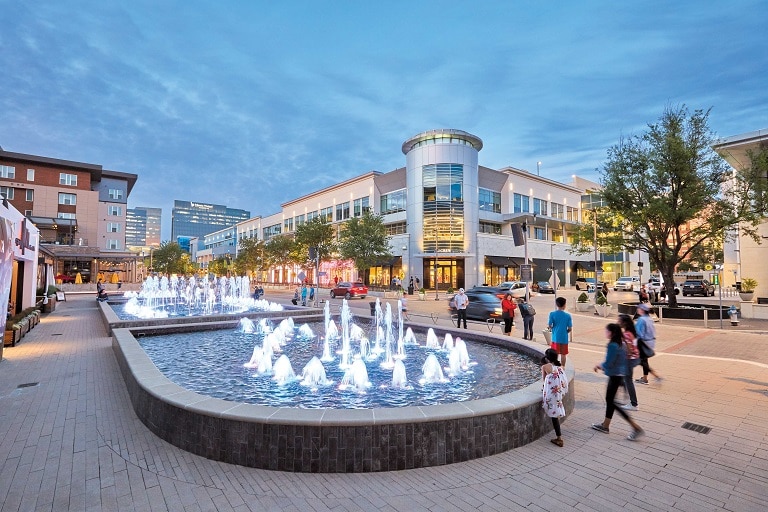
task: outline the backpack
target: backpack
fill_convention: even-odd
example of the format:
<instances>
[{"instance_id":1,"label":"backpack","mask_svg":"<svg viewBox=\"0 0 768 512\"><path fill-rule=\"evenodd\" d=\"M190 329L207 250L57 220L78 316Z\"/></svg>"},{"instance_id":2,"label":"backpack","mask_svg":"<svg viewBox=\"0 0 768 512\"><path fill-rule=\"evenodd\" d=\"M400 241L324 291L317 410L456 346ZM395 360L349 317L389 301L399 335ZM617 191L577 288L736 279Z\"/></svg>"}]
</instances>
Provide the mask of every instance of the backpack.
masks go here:
<instances>
[{"instance_id":1,"label":"backpack","mask_svg":"<svg viewBox=\"0 0 768 512\"><path fill-rule=\"evenodd\" d=\"M520 305L521 313L524 311L526 312L526 315L534 316L536 315L536 311L534 307L529 303L524 303Z\"/></svg>"}]
</instances>

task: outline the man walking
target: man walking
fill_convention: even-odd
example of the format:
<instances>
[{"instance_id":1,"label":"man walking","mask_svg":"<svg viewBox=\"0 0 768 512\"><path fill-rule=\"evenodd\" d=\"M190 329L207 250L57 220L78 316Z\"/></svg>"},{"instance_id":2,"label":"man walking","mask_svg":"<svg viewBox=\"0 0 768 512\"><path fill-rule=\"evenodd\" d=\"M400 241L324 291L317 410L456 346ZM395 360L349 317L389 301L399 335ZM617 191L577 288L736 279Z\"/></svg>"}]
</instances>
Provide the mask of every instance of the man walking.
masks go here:
<instances>
[{"instance_id":1,"label":"man walking","mask_svg":"<svg viewBox=\"0 0 768 512\"><path fill-rule=\"evenodd\" d=\"M467 330L467 313L466 309L469 301L467 297L463 288L460 288L458 293L455 297L454 301L457 312L457 327L460 327L463 319L463 328Z\"/></svg>"},{"instance_id":2,"label":"man walking","mask_svg":"<svg viewBox=\"0 0 768 512\"><path fill-rule=\"evenodd\" d=\"M519 307L523 319L524 333L524 339L529 340L534 340L533 329L534 317L536 313L535 308L530 304L526 301L525 297L522 297Z\"/></svg>"},{"instance_id":3,"label":"man walking","mask_svg":"<svg viewBox=\"0 0 768 512\"><path fill-rule=\"evenodd\" d=\"M570 314L565 311L566 305L566 301L565 297L557 297L555 302L556 304L556 310L550 312L548 320L548 326L551 332L551 337L552 341L551 348L559 354L561 365L565 366L568 350L569 337L572 330L572 318Z\"/></svg>"}]
</instances>

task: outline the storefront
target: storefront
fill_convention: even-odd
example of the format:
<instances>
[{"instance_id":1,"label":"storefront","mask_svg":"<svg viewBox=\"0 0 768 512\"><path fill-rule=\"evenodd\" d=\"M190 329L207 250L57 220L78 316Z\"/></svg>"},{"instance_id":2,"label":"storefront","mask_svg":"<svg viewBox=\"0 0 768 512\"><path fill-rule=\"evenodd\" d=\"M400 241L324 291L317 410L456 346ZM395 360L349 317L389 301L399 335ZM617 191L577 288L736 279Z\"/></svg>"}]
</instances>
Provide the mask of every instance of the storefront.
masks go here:
<instances>
[{"instance_id":1,"label":"storefront","mask_svg":"<svg viewBox=\"0 0 768 512\"><path fill-rule=\"evenodd\" d=\"M0 306L4 308L8 315L3 315L1 323L4 330L7 316L12 316L26 308L33 307L36 302L36 291L38 267L38 254L39 230L11 205L3 200L0 211Z\"/></svg>"}]
</instances>

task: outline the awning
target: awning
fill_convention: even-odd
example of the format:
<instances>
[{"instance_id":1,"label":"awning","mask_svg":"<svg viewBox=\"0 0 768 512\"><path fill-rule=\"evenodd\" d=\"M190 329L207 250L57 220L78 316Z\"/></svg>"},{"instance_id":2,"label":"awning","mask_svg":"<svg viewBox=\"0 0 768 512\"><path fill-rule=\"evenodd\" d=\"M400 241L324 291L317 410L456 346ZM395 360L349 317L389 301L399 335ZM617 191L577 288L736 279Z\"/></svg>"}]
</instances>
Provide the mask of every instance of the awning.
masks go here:
<instances>
[{"instance_id":1,"label":"awning","mask_svg":"<svg viewBox=\"0 0 768 512\"><path fill-rule=\"evenodd\" d=\"M571 261L571 268L573 272L577 272L580 269L591 272L595 271L595 261ZM598 268L597 271L602 273L603 269L602 266L602 262L598 261L597 264Z\"/></svg>"},{"instance_id":2,"label":"awning","mask_svg":"<svg viewBox=\"0 0 768 512\"><path fill-rule=\"evenodd\" d=\"M515 258L507 256L487 256L485 257L488 262L490 266L501 267L519 267L519 263L515 261Z\"/></svg>"},{"instance_id":3,"label":"awning","mask_svg":"<svg viewBox=\"0 0 768 512\"><path fill-rule=\"evenodd\" d=\"M396 256L389 259L379 261L372 265L372 267L387 267L396 266L402 262L402 256Z\"/></svg>"}]
</instances>

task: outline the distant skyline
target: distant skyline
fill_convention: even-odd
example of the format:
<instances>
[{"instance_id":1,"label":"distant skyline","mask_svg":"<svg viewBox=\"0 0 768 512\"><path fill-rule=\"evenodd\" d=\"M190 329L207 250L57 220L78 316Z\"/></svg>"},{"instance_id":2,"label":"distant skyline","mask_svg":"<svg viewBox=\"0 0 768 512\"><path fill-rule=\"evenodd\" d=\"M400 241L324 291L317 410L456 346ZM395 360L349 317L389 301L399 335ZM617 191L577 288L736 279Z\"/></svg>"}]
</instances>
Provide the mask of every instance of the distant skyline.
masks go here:
<instances>
[{"instance_id":1,"label":"distant skyline","mask_svg":"<svg viewBox=\"0 0 768 512\"><path fill-rule=\"evenodd\" d=\"M8 151L90 163L140 176L127 205L163 209L162 240L168 240L174 199L224 205L264 216L279 212L281 203L370 171L388 172L406 164L400 145L418 132L441 128L462 129L484 140L478 164L496 169L511 166L527 170L558 181L569 182L573 174L596 181L608 149L623 136L641 133L670 106L686 105L691 109L711 109L710 127L722 138L768 127L768 57L764 51L768 9L763 1L738 0L729 3L692 1L615 3L588 1L573 3L515 2L319 2L303 1L147 2L23 2L0 0L4 23L0 36L0 113L0 146Z\"/></svg>"}]
</instances>

